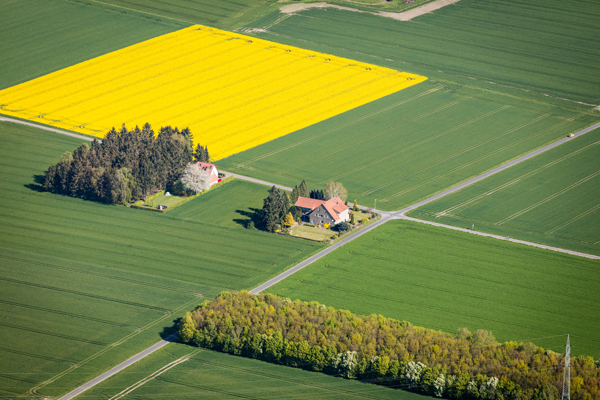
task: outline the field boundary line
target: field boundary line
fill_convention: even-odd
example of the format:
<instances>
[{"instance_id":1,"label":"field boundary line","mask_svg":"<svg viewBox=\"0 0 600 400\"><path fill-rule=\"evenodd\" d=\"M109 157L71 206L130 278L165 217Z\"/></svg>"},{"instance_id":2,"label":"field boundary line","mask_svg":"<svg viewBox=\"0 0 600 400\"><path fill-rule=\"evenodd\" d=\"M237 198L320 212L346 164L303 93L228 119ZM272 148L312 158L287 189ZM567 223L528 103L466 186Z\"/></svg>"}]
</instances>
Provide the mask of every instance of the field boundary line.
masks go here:
<instances>
[{"instance_id":1,"label":"field boundary line","mask_svg":"<svg viewBox=\"0 0 600 400\"><path fill-rule=\"evenodd\" d=\"M181 22L193 25L197 24L197 22L193 22L179 19L170 17L164 15L151 13L149 12L138 10L131 8L126 7L104 2L97 0L87 0L99 4L100 4L111 7L124 9L142 14L153 15L151 16L169 19L175 21Z\"/></svg>"},{"instance_id":2,"label":"field boundary line","mask_svg":"<svg viewBox=\"0 0 600 400\"><path fill-rule=\"evenodd\" d=\"M599 209L600 209L600 203L595 206L590 209L589 209L570 219L564 223L544 233L550 235L551 235L558 230L563 228L570 224L571 223L585 216L594 212Z\"/></svg>"},{"instance_id":3,"label":"field boundary line","mask_svg":"<svg viewBox=\"0 0 600 400\"><path fill-rule=\"evenodd\" d=\"M202 351L202 349L198 349L166 365L122 391L116 395L107 400L118 400L142 386L149 381L159 376L165 372L182 363L187 361L194 355Z\"/></svg>"},{"instance_id":4,"label":"field boundary line","mask_svg":"<svg viewBox=\"0 0 600 400\"><path fill-rule=\"evenodd\" d=\"M33 127L61 134L88 141L92 141L95 139L90 137L79 134L73 133L63 130L55 128L52 128L46 125L40 125L32 122L28 122L17 119L7 117L0 115L0 121L6 122L10 122L19 124Z\"/></svg>"},{"instance_id":5,"label":"field boundary line","mask_svg":"<svg viewBox=\"0 0 600 400\"><path fill-rule=\"evenodd\" d=\"M360 117L358 117L352 120L329 129L319 134L309 137L266 154L254 158L241 164L242 167L248 164L250 164L292 148L304 143L328 134L336 130L341 129L358 122L394 108L398 106L426 95L437 91L441 89L441 87L436 87L415 95L407 99L402 100L386 107L377 110Z\"/></svg>"},{"instance_id":6,"label":"field boundary line","mask_svg":"<svg viewBox=\"0 0 600 400\"><path fill-rule=\"evenodd\" d=\"M573 251L515 239L511 239L500 236L414 218L403 215L407 212L464 188L497 173L573 139L568 137L556 141L513 160L473 178L395 212L389 212L378 210L372 210L382 215L381 219L362 229L348 236L329 247L324 249L266 282L249 291L253 294L258 294L316 261L347 243L386 222L393 219L402 219L446 228L464 232L512 242L596 260L600 260L600 256ZM59 399L60 400L69 400L107 378L95 381L104 375L99 376ZM163 340L139 353L140 359L169 343ZM600 127L600 122L575 132L574 137L580 136ZM258 180L240 175L232 174L240 179L244 179L269 186L282 187L268 182ZM110 370L112 375L134 363L137 355L126 361L134 360L119 369L122 363Z\"/></svg>"},{"instance_id":7,"label":"field boundary line","mask_svg":"<svg viewBox=\"0 0 600 400\"><path fill-rule=\"evenodd\" d=\"M468 97L466 98L460 99L443 105L435 109L400 123L368 136L359 139L347 144L343 147L339 147L334 151L328 153L311 159L300 164L297 164L285 170L280 171L277 175L284 175L288 172L321 159L327 158L334 154L344 151L366 141L371 140L382 135L389 133L403 126L430 116L460 103L468 99ZM357 170L353 170L350 172L345 172L319 183L325 183L332 179L337 179L337 178L348 174ZM394 153L390 157L398 153L407 150L404 148ZM379 161L377 160L369 164L369 166Z\"/></svg>"},{"instance_id":8,"label":"field boundary line","mask_svg":"<svg viewBox=\"0 0 600 400\"><path fill-rule=\"evenodd\" d=\"M468 121L466 121L452 128L446 130L407 147L406 149L410 149L427 142L440 137L446 134L486 118L487 117L502 111L511 107L510 105L505 105L501 107L474 118ZM366 196L374 192L382 189L399 181L405 177L401 177L388 182L373 189L361 193L361 196Z\"/></svg>"},{"instance_id":9,"label":"field boundary line","mask_svg":"<svg viewBox=\"0 0 600 400\"><path fill-rule=\"evenodd\" d=\"M551 161L544 165L522 175L514 179L488 191L465 201L440 212L436 214L440 216L451 215L469 206L472 202L477 201L484 197L488 196L515 184L536 174L547 168L549 168L561 162L586 150L590 147L600 144L600 140L574 151L557 159Z\"/></svg>"},{"instance_id":10,"label":"field boundary line","mask_svg":"<svg viewBox=\"0 0 600 400\"><path fill-rule=\"evenodd\" d=\"M476 163L484 160L490 157L526 141L537 137L568 122L572 122L572 120L565 120L540 131L535 134L512 142L491 152L489 152L477 158L458 166L453 169L442 174L421 182L417 185L412 186L401 191L393 194L381 200L382 202L386 202L393 198L400 196L420 187L439 178L445 177L449 174L459 171ZM413 175L440 163L448 160L467 151L472 150L482 145L488 144L496 139L513 132L527 125L527 123L507 131L496 137L472 146L466 149L449 156L435 163L407 175L402 178ZM537 118L533 120L529 123L537 122L543 118Z\"/></svg>"},{"instance_id":11,"label":"field boundary line","mask_svg":"<svg viewBox=\"0 0 600 400\"><path fill-rule=\"evenodd\" d=\"M434 163L415 171L408 175L404 175L404 177L417 173L443 162L453 158L459 155L484 145L531 124L540 121L551 114L547 113L539 116L518 126L509 129L496 136L473 145L448 156ZM377 159L365 165L343 173L330 179L332 180L356 172L367 167L372 166L380 162L388 159L405 151L409 150L411 146L403 148ZM386 201L390 198L394 197L398 194L395 194L382 200L382 201ZM501 149L487 154L494 154L503 149ZM325 184L328 180L323 181L319 183ZM481 156L478 160L486 158Z\"/></svg>"},{"instance_id":12,"label":"field boundary line","mask_svg":"<svg viewBox=\"0 0 600 400\"><path fill-rule=\"evenodd\" d=\"M90 362L108 351L116 347L142 332L154 325L163 321L168 318L174 313L187 307L192 304L197 303L197 297L193 300L185 303L176 309L172 310L170 314L162 316L155 320L148 323L139 330L133 332L125 336L116 342L108 345L98 352L91 355L87 358L81 361L76 363L64 371L42 382L29 390L28 394L38 395L37 390L52 383L82 366ZM152 346L128 359L122 363L74 390L68 394L58 400L66 400L72 398L95 385L108 377L116 373L156 350L175 340L176 336L172 335L167 338L158 342ZM98 381L96 380L114 370L115 371ZM150 352L149 349L155 349ZM115 369L120 366L118 370Z\"/></svg>"},{"instance_id":13,"label":"field boundary line","mask_svg":"<svg viewBox=\"0 0 600 400\"><path fill-rule=\"evenodd\" d=\"M536 243L502 236L458 227L425 220L421 220L416 218L401 215L393 218L396 219L401 219L436 226L468 233L476 235L488 237L496 239L525 245L558 252L582 257L591 259L600 260L600 256L570 250Z\"/></svg>"},{"instance_id":14,"label":"field boundary line","mask_svg":"<svg viewBox=\"0 0 600 400\"><path fill-rule=\"evenodd\" d=\"M586 182L594 178L600 174L600 169L563 189L537 202L532 205L521 210L517 212L494 224L495 225L499 226L530 211L547 202L552 200L557 197Z\"/></svg>"}]
</instances>

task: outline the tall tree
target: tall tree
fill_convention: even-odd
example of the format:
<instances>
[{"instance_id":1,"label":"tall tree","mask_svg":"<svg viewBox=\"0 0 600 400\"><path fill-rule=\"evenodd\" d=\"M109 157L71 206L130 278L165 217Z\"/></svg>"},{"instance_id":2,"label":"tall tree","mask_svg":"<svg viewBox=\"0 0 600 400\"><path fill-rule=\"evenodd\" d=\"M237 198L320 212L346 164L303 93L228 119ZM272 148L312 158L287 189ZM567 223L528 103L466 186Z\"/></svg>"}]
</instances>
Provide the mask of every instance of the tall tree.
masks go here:
<instances>
[{"instance_id":1,"label":"tall tree","mask_svg":"<svg viewBox=\"0 0 600 400\"><path fill-rule=\"evenodd\" d=\"M276 230L276 225L280 224L283 214L283 203L281 194L279 190L274 185L269 191L268 197L264 199L263 207L260 213L260 219L265 229L272 232Z\"/></svg>"},{"instance_id":2,"label":"tall tree","mask_svg":"<svg viewBox=\"0 0 600 400\"><path fill-rule=\"evenodd\" d=\"M328 200L337 196L343 201L345 201L347 197L348 192L343 186L341 182L335 182L331 181L326 185L325 192L325 199Z\"/></svg>"},{"instance_id":3,"label":"tall tree","mask_svg":"<svg viewBox=\"0 0 600 400\"><path fill-rule=\"evenodd\" d=\"M298 189L299 196L305 197L309 197L309 190L307 185L304 179L303 179Z\"/></svg>"}]
</instances>

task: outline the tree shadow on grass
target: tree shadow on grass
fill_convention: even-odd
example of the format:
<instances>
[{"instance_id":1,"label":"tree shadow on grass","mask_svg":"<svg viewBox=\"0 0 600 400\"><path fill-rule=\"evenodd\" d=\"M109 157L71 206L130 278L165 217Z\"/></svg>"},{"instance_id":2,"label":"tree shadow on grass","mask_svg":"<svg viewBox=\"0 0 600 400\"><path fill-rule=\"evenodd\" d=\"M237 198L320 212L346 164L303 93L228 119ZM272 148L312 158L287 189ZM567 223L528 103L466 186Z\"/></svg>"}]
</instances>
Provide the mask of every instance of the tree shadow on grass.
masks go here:
<instances>
[{"instance_id":1,"label":"tree shadow on grass","mask_svg":"<svg viewBox=\"0 0 600 400\"><path fill-rule=\"evenodd\" d=\"M45 192L45 188L44 190L43 185L45 179L45 175L34 175L33 177L34 183L25 184L24 187L37 192Z\"/></svg>"},{"instance_id":2,"label":"tree shadow on grass","mask_svg":"<svg viewBox=\"0 0 600 400\"><path fill-rule=\"evenodd\" d=\"M172 320L173 324L169 326L165 326L160 334L161 339L166 340L172 335L176 333L177 333L177 327L181 318L176 318L178 319Z\"/></svg>"},{"instance_id":3,"label":"tree shadow on grass","mask_svg":"<svg viewBox=\"0 0 600 400\"><path fill-rule=\"evenodd\" d=\"M247 218L243 219L233 219L234 222L244 227L247 227L248 223L252 220L256 226L258 212L259 214L260 209L254 208L249 208L246 210L236 210L235 212Z\"/></svg>"}]
</instances>

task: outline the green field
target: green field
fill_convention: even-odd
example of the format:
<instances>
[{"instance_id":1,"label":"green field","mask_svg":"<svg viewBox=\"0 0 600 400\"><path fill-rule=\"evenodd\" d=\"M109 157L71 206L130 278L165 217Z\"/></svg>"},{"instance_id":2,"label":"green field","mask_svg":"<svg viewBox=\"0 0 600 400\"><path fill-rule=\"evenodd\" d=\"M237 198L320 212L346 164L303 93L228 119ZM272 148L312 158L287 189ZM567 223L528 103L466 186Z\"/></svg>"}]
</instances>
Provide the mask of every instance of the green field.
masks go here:
<instances>
[{"instance_id":1,"label":"green field","mask_svg":"<svg viewBox=\"0 0 600 400\"><path fill-rule=\"evenodd\" d=\"M574 103L557 99L562 98L596 105L600 104L600 75L595 72L600 58L600 44L595 38L600 35L600 3L591 1L525 0L507 2L500 0L463 0L405 23L376 15L333 9L309 9L281 19L280 13L274 13L251 24L252 28L267 28L268 32L255 34L266 39L283 42L327 53L370 62L448 82L453 82L500 91L517 88L510 93L519 96L532 95L522 89L537 93L535 98L542 101L556 100L564 106L578 106Z\"/></svg>"},{"instance_id":2,"label":"green field","mask_svg":"<svg viewBox=\"0 0 600 400\"><path fill-rule=\"evenodd\" d=\"M40 191L39 178L47 167L57 162L63 152L80 146L81 140L5 122L0 124L0 219L2 226L0 233L0 359L0 395L25 394L36 387L39 395L55 396L66 392L156 342L165 329L171 329L174 320L202 300L201 296L210 298L222 290L250 289L302 260L322 247L321 244L245 229L242 225L255 208L260 208L269 188L242 181L233 181L165 214L96 203Z\"/></svg>"},{"instance_id":3,"label":"green field","mask_svg":"<svg viewBox=\"0 0 600 400\"><path fill-rule=\"evenodd\" d=\"M349 193L348 199L358 199L359 204L372 207L377 199L377 209L395 211L507 161L591 124L596 118L555 107L529 103L473 90L447 90L436 83L424 82L417 85L286 136L219 161L218 166L222 169L289 186L305 178L310 188L322 188L330 180L342 182Z\"/></svg>"},{"instance_id":4,"label":"green field","mask_svg":"<svg viewBox=\"0 0 600 400\"><path fill-rule=\"evenodd\" d=\"M269 13L278 9L277 0L221 0L217 1L209 0L172 0L151 2L143 0L101 0L105 4L110 4L121 10L133 10L140 11L148 15L193 24L203 24L230 30L241 27ZM96 0L87 0L94 2L101 3Z\"/></svg>"},{"instance_id":5,"label":"green field","mask_svg":"<svg viewBox=\"0 0 600 400\"><path fill-rule=\"evenodd\" d=\"M564 351L565 336L549 338L558 335L570 334L574 353L600 357L600 346L598 342L600 294L596 289L600 281L600 261L587 259L407 221L396 220L389 222L349 243L339 250L314 263L267 290L288 298L315 301L361 314L376 314L408 321L416 325L455 333L459 327L466 327L473 332L478 329L491 330L499 341L529 341L558 352Z\"/></svg>"},{"instance_id":6,"label":"green field","mask_svg":"<svg viewBox=\"0 0 600 400\"><path fill-rule=\"evenodd\" d=\"M413 211L409 215L414 217L467 228L474 226L476 230L499 234L562 248L600 255L600 130L597 129L527 161L444 198Z\"/></svg>"},{"instance_id":7,"label":"green field","mask_svg":"<svg viewBox=\"0 0 600 400\"><path fill-rule=\"evenodd\" d=\"M104 399L114 396L147 377L161 368L181 358L192 355L189 360L174 366L156 378L127 393L122 399L150 398L231 399L235 398L254 399L307 399L386 399L421 400L427 397L412 393L330 376L320 373L303 370L191 347L187 345L172 344L86 392L81 398L92 399Z\"/></svg>"},{"instance_id":8,"label":"green field","mask_svg":"<svg viewBox=\"0 0 600 400\"><path fill-rule=\"evenodd\" d=\"M142 41L171 32L189 25L178 21L164 20L135 12L127 12L111 7L103 6L92 1L84 2L64 0L0 0L0 38L0 55L0 89L6 88Z\"/></svg>"}]
</instances>

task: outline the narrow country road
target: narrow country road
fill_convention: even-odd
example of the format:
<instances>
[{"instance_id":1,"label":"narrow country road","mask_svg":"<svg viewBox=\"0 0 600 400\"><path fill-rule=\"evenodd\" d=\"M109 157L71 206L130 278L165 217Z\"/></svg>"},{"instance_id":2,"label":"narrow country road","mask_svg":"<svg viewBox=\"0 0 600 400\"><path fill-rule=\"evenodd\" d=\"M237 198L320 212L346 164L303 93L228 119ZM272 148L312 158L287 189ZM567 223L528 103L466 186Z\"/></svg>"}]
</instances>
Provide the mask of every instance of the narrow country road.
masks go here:
<instances>
[{"instance_id":1,"label":"narrow country road","mask_svg":"<svg viewBox=\"0 0 600 400\"><path fill-rule=\"evenodd\" d=\"M174 334L165 339L160 341L148 348L137 354L106 372L91 380L58 399L60 400L68 400L73 398L112 376L131 365L156 351L170 343L176 340L177 336Z\"/></svg>"},{"instance_id":2,"label":"narrow country road","mask_svg":"<svg viewBox=\"0 0 600 400\"><path fill-rule=\"evenodd\" d=\"M286 271L266 282L251 290L250 293L257 294L272 286L332 252L349 242L372 230L388 221L395 219L402 219L442 227L493 238L560 252L593 259L600 259L598 256L552 247L515 239L510 239L499 236L417 219L405 216L406 212L439 199L513 166L600 127L600 122L575 133L573 138L566 137L518 158L421 201L397 211L391 212L373 210L381 215L381 219L358 231L347 236L342 240L312 256ZM157 350L175 340L174 335L162 340L127 360L62 397L58 400L67 400L71 399ZM61 130L0 116L0 121L6 121L30 126L75 137L86 140L93 140L90 138ZM226 173L226 175L232 175L237 178L272 187L272 183L236 174ZM291 190L289 187L274 185L280 189Z\"/></svg>"}]
</instances>

